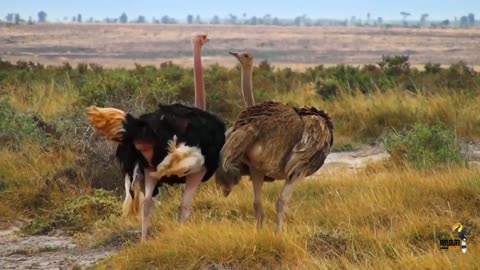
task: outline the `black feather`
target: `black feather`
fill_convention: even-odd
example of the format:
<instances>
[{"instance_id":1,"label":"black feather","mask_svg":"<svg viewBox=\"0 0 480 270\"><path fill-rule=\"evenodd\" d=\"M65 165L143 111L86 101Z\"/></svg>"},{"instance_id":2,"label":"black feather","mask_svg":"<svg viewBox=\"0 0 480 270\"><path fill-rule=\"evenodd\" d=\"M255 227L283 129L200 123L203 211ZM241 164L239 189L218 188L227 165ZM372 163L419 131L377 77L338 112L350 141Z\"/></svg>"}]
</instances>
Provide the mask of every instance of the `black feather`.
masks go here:
<instances>
[{"instance_id":1,"label":"black feather","mask_svg":"<svg viewBox=\"0 0 480 270\"><path fill-rule=\"evenodd\" d=\"M155 112L144 114L137 118L127 114L125 127L125 132L122 143L117 148L117 158L120 162L125 173L132 175L137 162L142 170L149 165L139 151L135 149L134 142L138 140L154 144L154 154L151 163L156 167L165 157L168 153L168 141L172 139L175 134L178 137L177 142L184 142L186 145L199 147L205 159L205 166L207 171L202 181L208 180L215 172L219 163L219 153L225 141L225 125L222 120L212 114L202 110L178 104L164 105L160 104L158 108ZM185 183L185 177L167 177L158 182L164 184L174 184Z\"/></svg>"}]
</instances>

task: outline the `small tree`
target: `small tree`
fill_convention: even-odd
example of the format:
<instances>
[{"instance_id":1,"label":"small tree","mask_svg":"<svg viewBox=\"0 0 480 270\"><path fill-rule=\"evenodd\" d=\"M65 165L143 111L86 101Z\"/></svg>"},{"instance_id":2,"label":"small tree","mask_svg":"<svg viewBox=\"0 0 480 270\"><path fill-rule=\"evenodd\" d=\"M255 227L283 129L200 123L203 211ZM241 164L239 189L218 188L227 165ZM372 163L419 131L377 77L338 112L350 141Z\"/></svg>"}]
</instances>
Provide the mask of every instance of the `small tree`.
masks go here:
<instances>
[{"instance_id":1,"label":"small tree","mask_svg":"<svg viewBox=\"0 0 480 270\"><path fill-rule=\"evenodd\" d=\"M77 16L77 21L78 23L82 23L82 16L83 15L79 14Z\"/></svg>"},{"instance_id":2,"label":"small tree","mask_svg":"<svg viewBox=\"0 0 480 270\"><path fill-rule=\"evenodd\" d=\"M218 15L214 15L214 16L211 21L211 24L220 24L220 20Z\"/></svg>"},{"instance_id":3,"label":"small tree","mask_svg":"<svg viewBox=\"0 0 480 270\"><path fill-rule=\"evenodd\" d=\"M128 23L128 18L126 14L127 13L122 13L120 17L119 18L120 23Z\"/></svg>"},{"instance_id":4,"label":"small tree","mask_svg":"<svg viewBox=\"0 0 480 270\"><path fill-rule=\"evenodd\" d=\"M429 15L430 14L425 13L423 15L422 13L420 20L420 24L421 26L425 26L426 24L427 19Z\"/></svg>"},{"instance_id":5,"label":"small tree","mask_svg":"<svg viewBox=\"0 0 480 270\"><path fill-rule=\"evenodd\" d=\"M474 26L475 24L475 15L473 13L469 13L468 16L468 25L470 26Z\"/></svg>"},{"instance_id":6,"label":"small tree","mask_svg":"<svg viewBox=\"0 0 480 270\"><path fill-rule=\"evenodd\" d=\"M14 19L14 16L16 16L12 13L8 13L10 14L7 14L5 18L7 22L12 23L13 23Z\"/></svg>"},{"instance_id":7,"label":"small tree","mask_svg":"<svg viewBox=\"0 0 480 270\"><path fill-rule=\"evenodd\" d=\"M468 27L469 25L469 20L467 16L462 16L460 19L460 26L463 27Z\"/></svg>"},{"instance_id":8,"label":"small tree","mask_svg":"<svg viewBox=\"0 0 480 270\"><path fill-rule=\"evenodd\" d=\"M407 16L408 18L411 14L407 12L402 11L401 13L400 11L400 13L403 18L403 22L404 26L405 26L409 25L407 23Z\"/></svg>"},{"instance_id":9,"label":"small tree","mask_svg":"<svg viewBox=\"0 0 480 270\"><path fill-rule=\"evenodd\" d=\"M21 18L19 14L17 13L16 13L14 18L14 22L15 24L19 24L21 20Z\"/></svg>"},{"instance_id":10,"label":"small tree","mask_svg":"<svg viewBox=\"0 0 480 270\"><path fill-rule=\"evenodd\" d=\"M170 23L170 19L168 15L165 15L161 17L161 23L164 24L168 24Z\"/></svg>"},{"instance_id":11,"label":"small tree","mask_svg":"<svg viewBox=\"0 0 480 270\"><path fill-rule=\"evenodd\" d=\"M47 13L43 11L39 11L41 12L38 12L37 17L38 15L38 22L41 23L45 23L47 20Z\"/></svg>"},{"instance_id":12,"label":"small tree","mask_svg":"<svg viewBox=\"0 0 480 270\"><path fill-rule=\"evenodd\" d=\"M379 26L383 26L383 17L378 17L377 20L377 25Z\"/></svg>"},{"instance_id":13,"label":"small tree","mask_svg":"<svg viewBox=\"0 0 480 270\"><path fill-rule=\"evenodd\" d=\"M142 15L139 15L138 20L137 18L137 23L146 23L146 17Z\"/></svg>"},{"instance_id":14,"label":"small tree","mask_svg":"<svg viewBox=\"0 0 480 270\"><path fill-rule=\"evenodd\" d=\"M446 19L447 20L443 20L440 24L441 27L449 27L450 25L450 20Z\"/></svg>"},{"instance_id":15,"label":"small tree","mask_svg":"<svg viewBox=\"0 0 480 270\"><path fill-rule=\"evenodd\" d=\"M194 16L190 14L187 16L187 23L189 24L193 24Z\"/></svg>"}]
</instances>

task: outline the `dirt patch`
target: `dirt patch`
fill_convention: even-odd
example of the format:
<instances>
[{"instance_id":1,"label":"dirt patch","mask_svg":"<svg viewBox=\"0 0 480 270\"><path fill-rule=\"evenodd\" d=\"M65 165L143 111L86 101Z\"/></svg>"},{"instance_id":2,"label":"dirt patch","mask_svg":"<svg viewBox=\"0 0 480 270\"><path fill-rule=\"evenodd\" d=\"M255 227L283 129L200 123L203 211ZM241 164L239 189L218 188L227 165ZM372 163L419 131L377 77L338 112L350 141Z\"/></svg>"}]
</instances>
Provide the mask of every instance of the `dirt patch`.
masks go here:
<instances>
[{"instance_id":1,"label":"dirt patch","mask_svg":"<svg viewBox=\"0 0 480 270\"><path fill-rule=\"evenodd\" d=\"M233 66L238 62L226 52L233 50L247 50L252 52L258 61L267 60L277 66L288 66L292 68L299 65L337 64L341 63L356 64L374 64L380 60L382 54L389 54L393 55L406 54L410 55L410 63L414 65L430 62L445 64L451 64L463 60L473 65L480 65L479 45L477 41L480 36L480 29L430 29L331 27L298 27L199 25L144 25L72 24L39 24L27 26L0 27L0 57L7 60L24 60L52 64L60 64L66 60L72 63L85 62L95 62L110 67L133 67L134 63L158 65L162 62L169 61L184 65L191 65L192 61L191 34L199 32L207 32L211 40L205 47L203 52L205 64L220 63L225 66Z\"/></svg>"},{"instance_id":2,"label":"dirt patch","mask_svg":"<svg viewBox=\"0 0 480 270\"><path fill-rule=\"evenodd\" d=\"M327 157L325 163L320 170L315 173L314 176L325 173L346 172L344 171L355 173L360 169L365 167L368 163L388 159L390 155L386 151L383 147L379 146L371 146L365 145L351 151L337 152L330 153Z\"/></svg>"},{"instance_id":3,"label":"dirt patch","mask_svg":"<svg viewBox=\"0 0 480 270\"><path fill-rule=\"evenodd\" d=\"M16 225L4 230L0 230L0 263L1 269L80 269L92 266L96 263L114 254L118 249L114 247L99 248L93 249L84 249L75 244L72 238L60 234L49 236L23 236L19 234L19 229Z\"/></svg>"}]
</instances>

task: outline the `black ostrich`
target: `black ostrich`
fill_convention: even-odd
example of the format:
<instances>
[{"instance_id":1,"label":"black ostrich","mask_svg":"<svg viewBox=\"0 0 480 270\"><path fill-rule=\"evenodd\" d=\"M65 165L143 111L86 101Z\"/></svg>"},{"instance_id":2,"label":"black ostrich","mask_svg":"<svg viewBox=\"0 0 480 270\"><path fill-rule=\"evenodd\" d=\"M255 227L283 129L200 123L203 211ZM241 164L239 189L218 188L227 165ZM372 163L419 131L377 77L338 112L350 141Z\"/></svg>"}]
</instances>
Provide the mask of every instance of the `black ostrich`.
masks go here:
<instances>
[{"instance_id":1,"label":"black ostrich","mask_svg":"<svg viewBox=\"0 0 480 270\"><path fill-rule=\"evenodd\" d=\"M225 125L221 119L203 110L205 106L203 79L201 72L201 62L198 58L201 47L207 40L206 35L198 35L193 38L194 49L196 105L202 109L185 106L180 104L160 105L155 112L144 114L137 118L118 109L90 107L88 111L89 121L100 134L119 144L116 154L121 163L125 174L133 179L136 166L144 175L139 178L144 195L142 222L142 241L146 239L151 217L151 212L153 204L153 197L158 185L186 183L186 184L179 212L180 223L185 223L189 217L194 194L200 183L209 179L214 173L218 166L219 160L219 153L225 141ZM158 177L161 167L171 169L166 176ZM195 166L181 162L188 158L195 160Z\"/></svg>"}]
</instances>

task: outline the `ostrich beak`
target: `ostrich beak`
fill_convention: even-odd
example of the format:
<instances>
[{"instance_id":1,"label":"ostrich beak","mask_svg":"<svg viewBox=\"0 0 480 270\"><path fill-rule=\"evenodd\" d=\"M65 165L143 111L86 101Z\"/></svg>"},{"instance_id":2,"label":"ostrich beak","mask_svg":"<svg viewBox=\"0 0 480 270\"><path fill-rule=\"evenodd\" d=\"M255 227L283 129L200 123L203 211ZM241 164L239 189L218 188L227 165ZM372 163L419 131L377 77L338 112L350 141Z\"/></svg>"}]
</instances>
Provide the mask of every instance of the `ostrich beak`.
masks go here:
<instances>
[{"instance_id":1,"label":"ostrich beak","mask_svg":"<svg viewBox=\"0 0 480 270\"><path fill-rule=\"evenodd\" d=\"M239 57L239 54L236 52L229 52L229 54L230 54L237 58Z\"/></svg>"},{"instance_id":2,"label":"ostrich beak","mask_svg":"<svg viewBox=\"0 0 480 270\"><path fill-rule=\"evenodd\" d=\"M224 189L223 192L224 197L228 197L231 192L231 189Z\"/></svg>"}]
</instances>

